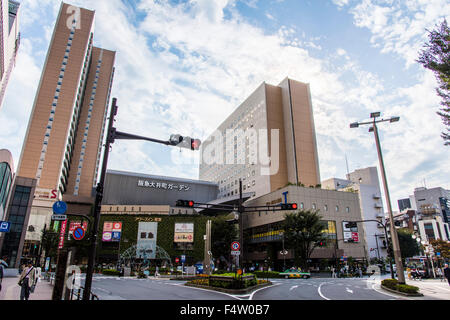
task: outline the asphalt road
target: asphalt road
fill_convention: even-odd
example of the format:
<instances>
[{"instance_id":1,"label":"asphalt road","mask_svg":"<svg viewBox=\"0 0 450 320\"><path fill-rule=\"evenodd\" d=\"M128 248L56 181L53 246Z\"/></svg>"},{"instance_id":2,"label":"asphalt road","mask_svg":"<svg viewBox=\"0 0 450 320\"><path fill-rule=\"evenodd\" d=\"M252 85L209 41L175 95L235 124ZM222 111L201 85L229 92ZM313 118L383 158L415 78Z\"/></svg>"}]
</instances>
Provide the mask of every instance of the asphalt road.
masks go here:
<instances>
[{"instance_id":1,"label":"asphalt road","mask_svg":"<svg viewBox=\"0 0 450 320\"><path fill-rule=\"evenodd\" d=\"M317 278L307 279L272 279L273 286L265 287L245 295L234 295L196 288L183 286L185 282L165 279L144 279L95 276L93 279L92 290L102 300L235 300L350 300L401 300L406 298L382 291L377 284L367 279L354 278L350 279Z\"/></svg>"}]
</instances>

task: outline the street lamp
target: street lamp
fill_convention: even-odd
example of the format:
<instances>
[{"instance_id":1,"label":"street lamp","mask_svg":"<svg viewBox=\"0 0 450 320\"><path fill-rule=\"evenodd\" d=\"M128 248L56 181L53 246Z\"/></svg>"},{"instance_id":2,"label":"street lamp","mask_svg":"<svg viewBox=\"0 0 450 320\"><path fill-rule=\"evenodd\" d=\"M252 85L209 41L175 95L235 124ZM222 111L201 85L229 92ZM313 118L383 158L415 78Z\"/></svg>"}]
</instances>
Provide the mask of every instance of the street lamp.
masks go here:
<instances>
[{"instance_id":1,"label":"street lamp","mask_svg":"<svg viewBox=\"0 0 450 320\"><path fill-rule=\"evenodd\" d=\"M403 284L405 283L404 270L402 263L399 242L394 220L389 193L387 182L385 169L382 154L380 143L379 139L378 130L376 123L389 121L390 122L398 122L400 118L398 117L393 117L389 119L376 120L382 114L379 112L374 112L369 115L374 120L367 122L357 122L350 124L350 128L356 128L360 125L366 125L364 124L372 125L368 132L374 132L375 139L379 161L380 169L384 187L384 190L391 228L390 228L393 247L394 254L394 258L396 263L398 278L399 283Z\"/></svg>"}]
</instances>

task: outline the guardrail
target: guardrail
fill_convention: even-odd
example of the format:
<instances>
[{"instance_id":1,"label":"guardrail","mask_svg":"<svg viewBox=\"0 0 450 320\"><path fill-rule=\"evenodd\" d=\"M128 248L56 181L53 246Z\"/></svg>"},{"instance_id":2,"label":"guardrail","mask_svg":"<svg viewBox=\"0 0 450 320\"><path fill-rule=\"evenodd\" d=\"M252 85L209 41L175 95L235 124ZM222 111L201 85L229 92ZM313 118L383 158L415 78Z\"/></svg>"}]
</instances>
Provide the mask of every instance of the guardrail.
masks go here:
<instances>
[{"instance_id":1,"label":"guardrail","mask_svg":"<svg viewBox=\"0 0 450 320\"><path fill-rule=\"evenodd\" d=\"M84 287L81 286L77 288L78 289L72 288L70 294L70 299L68 300L80 300L82 299L82 295L84 291ZM90 296L90 300L100 300L96 294L94 294L91 292ZM76 296L76 299L74 299L74 296Z\"/></svg>"}]
</instances>

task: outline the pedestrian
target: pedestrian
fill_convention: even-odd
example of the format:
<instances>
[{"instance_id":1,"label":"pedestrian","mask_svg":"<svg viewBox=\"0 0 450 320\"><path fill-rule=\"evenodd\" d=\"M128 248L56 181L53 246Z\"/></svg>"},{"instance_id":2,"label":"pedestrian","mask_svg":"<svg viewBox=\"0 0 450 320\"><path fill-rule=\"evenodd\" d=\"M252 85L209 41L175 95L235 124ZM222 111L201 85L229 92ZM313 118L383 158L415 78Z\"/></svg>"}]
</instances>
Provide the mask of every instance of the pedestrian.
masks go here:
<instances>
[{"instance_id":1,"label":"pedestrian","mask_svg":"<svg viewBox=\"0 0 450 320\"><path fill-rule=\"evenodd\" d=\"M447 263L444 266L444 273L445 279L446 277L450 286L450 269Z\"/></svg>"},{"instance_id":2,"label":"pedestrian","mask_svg":"<svg viewBox=\"0 0 450 320\"><path fill-rule=\"evenodd\" d=\"M335 270L333 266L331 268L331 277L334 278L335 278Z\"/></svg>"},{"instance_id":3,"label":"pedestrian","mask_svg":"<svg viewBox=\"0 0 450 320\"><path fill-rule=\"evenodd\" d=\"M21 300L27 300L29 299L30 291L31 293L34 291L34 287L36 283L36 271L32 264L30 263L26 266L25 266L18 283L21 288L20 299Z\"/></svg>"},{"instance_id":4,"label":"pedestrian","mask_svg":"<svg viewBox=\"0 0 450 320\"><path fill-rule=\"evenodd\" d=\"M0 260L0 292L2 288L2 282L4 275L4 268L7 268L8 266L8 265L6 261L7 257L5 256L1 259Z\"/></svg>"},{"instance_id":5,"label":"pedestrian","mask_svg":"<svg viewBox=\"0 0 450 320\"><path fill-rule=\"evenodd\" d=\"M362 278L363 274L362 273L362 269L360 268L358 268L359 277Z\"/></svg>"}]
</instances>

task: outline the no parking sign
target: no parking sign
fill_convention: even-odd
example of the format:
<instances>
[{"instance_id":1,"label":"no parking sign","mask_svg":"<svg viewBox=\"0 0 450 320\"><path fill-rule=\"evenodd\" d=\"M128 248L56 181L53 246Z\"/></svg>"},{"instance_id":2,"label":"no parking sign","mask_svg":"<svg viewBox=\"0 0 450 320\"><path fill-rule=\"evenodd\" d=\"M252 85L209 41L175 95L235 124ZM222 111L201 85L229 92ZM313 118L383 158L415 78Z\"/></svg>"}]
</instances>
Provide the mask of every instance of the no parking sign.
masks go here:
<instances>
[{"instance_id":1,"label":"no parking sign","mask_svg":"<svg viewBox=\"0 0 450 320\"><path fill-rule=\"evenodd\" d=\"M73 235L74 240L80 240L84 238L85 234L85 230L81 227L77 227L73 232L72 237Z\"/></svg>"}]
</instances>

